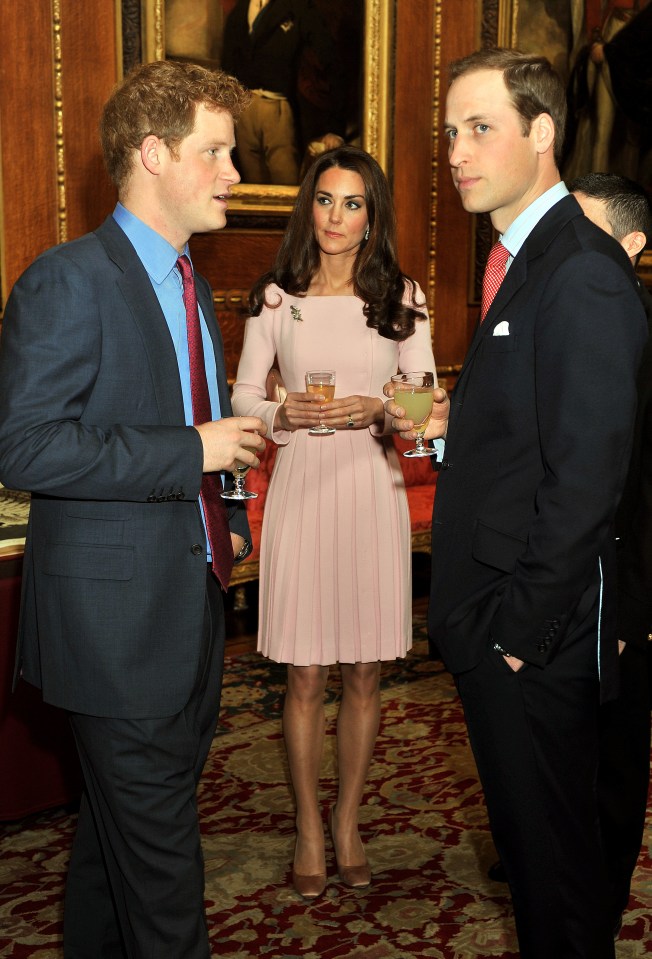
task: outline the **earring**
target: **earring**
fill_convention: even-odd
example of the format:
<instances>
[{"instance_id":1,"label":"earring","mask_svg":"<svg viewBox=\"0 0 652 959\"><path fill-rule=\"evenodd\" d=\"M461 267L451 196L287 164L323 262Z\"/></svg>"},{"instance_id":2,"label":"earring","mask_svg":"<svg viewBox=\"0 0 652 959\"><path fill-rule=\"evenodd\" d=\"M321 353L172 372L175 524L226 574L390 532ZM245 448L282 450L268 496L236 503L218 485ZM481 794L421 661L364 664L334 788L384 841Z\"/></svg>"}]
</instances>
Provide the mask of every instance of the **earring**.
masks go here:
<instances>
[{"instance_id":1,"label":"earring","mask_svg":"<svg viewBox=\"0 0 652 959\"><path fill-rule=\"evenodd\" d=\"M368 226L364 235L365 242L369 240L370 232L369 226Z\"/></svg>"}]
</instances>

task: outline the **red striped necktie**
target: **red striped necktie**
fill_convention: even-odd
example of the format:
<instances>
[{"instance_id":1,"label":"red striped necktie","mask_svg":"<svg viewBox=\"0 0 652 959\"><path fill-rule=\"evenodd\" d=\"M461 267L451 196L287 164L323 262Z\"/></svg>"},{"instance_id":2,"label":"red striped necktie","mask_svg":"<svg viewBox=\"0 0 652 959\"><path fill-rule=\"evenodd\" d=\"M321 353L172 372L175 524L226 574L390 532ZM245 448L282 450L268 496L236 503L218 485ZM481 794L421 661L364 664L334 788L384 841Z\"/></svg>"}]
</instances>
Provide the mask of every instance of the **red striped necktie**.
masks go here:
<instances>
[{"instance_id":1,"label":"red striped necktie","mask_svg":"<svg viewBox=\"0 0 652 959\"><path fill-rule=\"evenodd\" d=\"M499 241L491 247L483 279L482 304L480 322L484 320L491 305L506 274L506 266L510 253Z\"/></svg>"},{"instance_id":2,"label":"red striped necktie","mask_svg":"<svg viewBox=\"0 0 652 959\"><path fill-rule=\"evenodd\" d=\"M201 424L212 420L212 415L206 373L198 305L192 267L187 256L183 254L176 262L182 279L187 328L193 420L193 424ZM203 508L207 534L212 557L212 568L225 591L228 587L233 565L233 551L225 503L220 494L223 489L220 473L203 473L200 495Z\"/></svg>"}]
</instances>

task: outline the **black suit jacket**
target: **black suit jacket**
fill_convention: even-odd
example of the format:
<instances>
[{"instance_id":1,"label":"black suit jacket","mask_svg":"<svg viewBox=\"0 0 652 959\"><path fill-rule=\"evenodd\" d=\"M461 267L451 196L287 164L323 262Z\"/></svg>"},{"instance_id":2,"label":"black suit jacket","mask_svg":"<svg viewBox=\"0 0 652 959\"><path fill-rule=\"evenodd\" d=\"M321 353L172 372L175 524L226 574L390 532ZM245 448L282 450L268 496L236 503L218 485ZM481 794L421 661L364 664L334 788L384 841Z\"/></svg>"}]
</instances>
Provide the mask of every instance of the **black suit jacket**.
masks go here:
<instances>
[{"instance_id":1,"label":"black suit jacket","mask_svg":"<svg viewBox=\"0 0 652 959\"><path fill-rule=\"evenodd\" d=\"M504 649L527 662L544 667L573 627L601 602L603 619L615 616L613 518L626 473L636 401L635 376L645 336L645 322L630 264L619 245L585 218L575 199L569 195L556 204L538 223L515 258L483 324L478 328L452 396L445 455L451 467L440 472L433 514L430 634L452 672L470 670L480 661L491 639ZM604 662L603 677L614 674L618 663L614 642Z\"/></svg>"},{"instance_id":2,"label":"black suit jacket","mask_svg":"<svg viewBox=\"0 0 652 959\"><path fill-rule=\"evenodd\" d=\"M652 298L646 288L639 284L639 293L647 313L650 336L644 350L637 380L638 402L631 462L621 502L616 515L616 534L618 538L618 580L619 590L618 613L618 631L620 639L644 649L648 646L648 634L652 633Z\"/></svg>"},{"instance_id":3,"label":"black suit jacket","mask_svg":"<svg viewBox=\"0 0 652 959\"><path fill-rule=\"evenodd\" d=\"M45 252L18 280L7 303L0 354L0 480L7 486L33 492L24 561L18 663L26 680L41 687L46 702L92 715L139 718L172 715L186 703L198 669L206 584L206 541L198 505L203 456L199 433L185 424L178 365L168 327L146 271L124 232L110 216L96 232ZM208 282L197 277L198 296L215 348L222 415L231 415L221 342ZM230 508L231 531L248 536L245 510Z\"/></svg>"}]
</instances>

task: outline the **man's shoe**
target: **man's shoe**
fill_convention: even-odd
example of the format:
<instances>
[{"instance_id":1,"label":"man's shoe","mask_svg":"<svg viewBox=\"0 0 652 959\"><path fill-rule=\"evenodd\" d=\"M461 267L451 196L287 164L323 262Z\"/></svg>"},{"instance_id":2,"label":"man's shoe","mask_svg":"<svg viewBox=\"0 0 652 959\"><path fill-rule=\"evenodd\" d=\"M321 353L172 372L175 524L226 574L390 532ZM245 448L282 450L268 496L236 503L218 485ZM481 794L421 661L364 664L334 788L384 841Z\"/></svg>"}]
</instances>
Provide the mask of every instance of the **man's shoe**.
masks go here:
<instances>
[{"instance_id":1,"label":"man's shoe","mask_svg":"<svg viewBox=\"0 0 652 959\"><path fill-rule=\"evenodd\" d=\"M488 877L492 880L498 882L506 883L507 879L503 864L500 860L499 860L490 866L487 873Z\"/></svg>"}]
</instances>

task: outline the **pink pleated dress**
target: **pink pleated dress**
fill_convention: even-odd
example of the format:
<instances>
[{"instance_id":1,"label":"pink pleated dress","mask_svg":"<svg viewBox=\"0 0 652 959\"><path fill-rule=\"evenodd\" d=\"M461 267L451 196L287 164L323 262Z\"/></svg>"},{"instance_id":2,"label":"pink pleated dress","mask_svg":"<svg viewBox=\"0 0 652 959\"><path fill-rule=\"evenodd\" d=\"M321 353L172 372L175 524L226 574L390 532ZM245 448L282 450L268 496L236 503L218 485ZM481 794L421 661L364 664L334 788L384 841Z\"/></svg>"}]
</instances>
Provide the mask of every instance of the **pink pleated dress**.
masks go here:
<instances>
[{"instance_id":1,"label":"pink pleated dress","mask_svg":"<svg viewBox=\"0 0 652 959\"><path fill-rule=\"evenodd\" d=\"M305 392L305 371L328 368L336 371L335 398L358 394L385 398L382 389L396 371L435 370L429 320L418 321L413 335L401 343L384 338L367 327L360 300L354 296L291 296L271 285L265 298L277 308L264 308L259 317L249 317L233 397L235 415L258 415L267 422L269 437L280 445L266 498L261 543L258 648L268 659L298 665L370 662L404 657L412 642L410 521L402 472L390 434L382 435L382 427L337 430L334 435L310 436L306 428L291 432L271 429L278 404L265 400L265 379L276 358L288 392ZM417 287L417 303L426 301Z\"/></svg>"}]
</instances>

